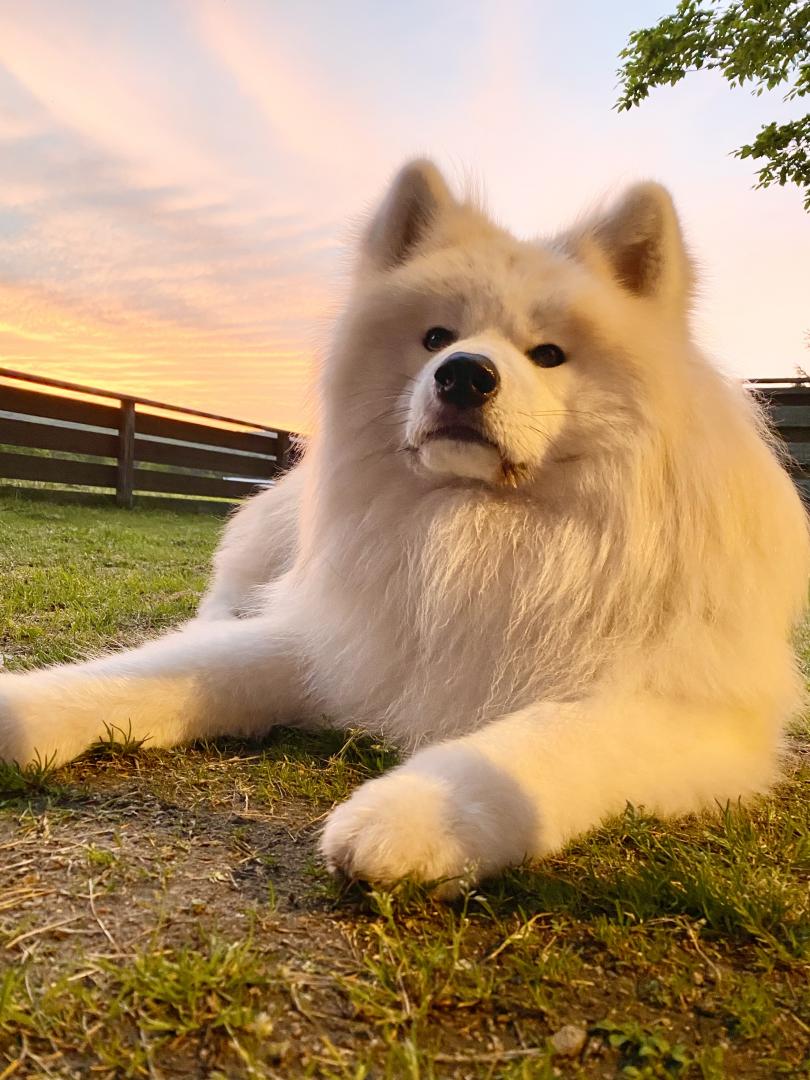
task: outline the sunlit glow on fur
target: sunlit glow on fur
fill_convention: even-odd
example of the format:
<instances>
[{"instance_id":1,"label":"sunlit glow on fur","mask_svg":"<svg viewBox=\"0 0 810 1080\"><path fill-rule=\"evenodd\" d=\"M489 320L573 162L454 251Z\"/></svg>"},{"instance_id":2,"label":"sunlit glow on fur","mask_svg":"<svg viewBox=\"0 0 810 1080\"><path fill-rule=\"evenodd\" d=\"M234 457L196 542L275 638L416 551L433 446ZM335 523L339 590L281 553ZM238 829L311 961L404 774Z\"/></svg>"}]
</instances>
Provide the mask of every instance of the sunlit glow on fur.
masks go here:
<instances>
[{"instance_id":1,"label":"sunlit glow on fur","mask_svg":"<svg viewBox=\"0 0 810 1080\"><path fill-rule=\"evenodd\" d=\"M434 167L420 162L401 173L363 238L350 299L320 376L320 419L303 461L272 490L248 502L230 522L215 558L214 578L193 624L141 649L43 673L0 676L0 756L26 761L40 748L66 761L103 732L106 716L128 714L134 736L158 746L216 733L265 731L273 723L330 721L376 731L417 753L392 773L365 786L329 818L321 844L327 863L354 876L390 881L404 874L470 879L553 849L631 802L662 814L684 813L764 791L776 779L784 725L803 700L790 637L804 610L810 560L805 513L752 400L707 363L690 338L687 310L693 277L671 200L658 185L639 185L615 208L546 243L518 241L450 193ZM496 363L502 383L475 421L493 446L428 437L446 422L433 384L438 357L421 344L430 326L452 327L460 344ZM537 368L526 353L541 341L560 345L569 360L555 369Z\"/></svg>"}]
</instances>

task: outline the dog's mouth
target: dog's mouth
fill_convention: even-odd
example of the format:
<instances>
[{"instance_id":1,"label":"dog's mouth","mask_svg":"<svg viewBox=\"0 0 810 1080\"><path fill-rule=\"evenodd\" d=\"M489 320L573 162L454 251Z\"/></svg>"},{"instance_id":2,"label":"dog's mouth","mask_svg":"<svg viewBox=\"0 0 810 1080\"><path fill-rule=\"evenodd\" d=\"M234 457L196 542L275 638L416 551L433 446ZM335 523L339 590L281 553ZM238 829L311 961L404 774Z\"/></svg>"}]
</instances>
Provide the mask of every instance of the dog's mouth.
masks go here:
<instances>
[{"instance_id":1,"label":"dog's mouth","mask_svg":"<svg viewBox=\"0 0 810 1080\"><path fill-rule=\"evenodd\" d=\"M461 424L452 424L438 427L425 434L423 443L434 440L445 439L487 446L499 451L499 447L490 439L485 436L481 431L474 427Z\"/></svg>"},{"instance_id":2,"label":"dog's mouth","mask_svg":"<svg viewBox=\"0 0 810 1080\"><path fill-rule=\"evenodd\" d=\"M424 433L418 445L409 446L410 450L421 456L425 453L431 454L433 448L439 449L441 445L463 444L473 447L479 447L490 452L485 458L477 457L477 464L473 467L468 456L460 459L456 456L449 468L459 478L482 479L500 486L517 487L528 475L524 466L511 462L501 446L477 427L462 423L451 423L441 425ZM439 466L443 471L448 469L448 460L444 458ZM456 454L463 453L461 447L457 447Z\"/></svg>"}]
</instances>

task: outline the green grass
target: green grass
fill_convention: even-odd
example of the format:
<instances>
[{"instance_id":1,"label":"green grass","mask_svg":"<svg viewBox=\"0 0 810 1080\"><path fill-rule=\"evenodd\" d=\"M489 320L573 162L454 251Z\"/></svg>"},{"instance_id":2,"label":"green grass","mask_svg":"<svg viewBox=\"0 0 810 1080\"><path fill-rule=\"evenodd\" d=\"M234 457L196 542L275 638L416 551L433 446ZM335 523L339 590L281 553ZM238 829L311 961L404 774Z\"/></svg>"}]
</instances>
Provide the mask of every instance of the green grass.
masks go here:
<instances>
[{"instance_id":1,"label":"green grass","mask_svg":"<svg viewBox=\"0 0 810 1080\"><path fill-rule=\"evenodd\" d=\"M0 1077L322 1077L327 1080L596 1077L764 1078L810 1076L810 780L806 738L798 736L785 782L770 799L713 816L663 823L632 810L544 863L517 869L447 907L408 882L393 890L345 889L325 874L316 857L317 830L332 804L397 760L390 749L366 737L280 730L258 744L231 740L162 752L112 741L67 768L0 766ZM0 649L8 667L18 669L141 640L192 613L221 522L204 517L57 506L0 497ZM573 1025L575 1054L561 1054L554 1036Z\"/></svg>"},{"instance_id":2,"label":"green grass","mask_svg":"<svg viewBox=\"0 0 810 1080\"><path fill-rule=\"evenodd\" d=\"M152 511L129 512L105 507L92 508L32 502L0 495L0 648L9 667L74 659L103 645L127 643L188 617L193 611L206 578L208 558L222 524L221 520L203 515L182 516Z\"/></svg>"}]
</instances>

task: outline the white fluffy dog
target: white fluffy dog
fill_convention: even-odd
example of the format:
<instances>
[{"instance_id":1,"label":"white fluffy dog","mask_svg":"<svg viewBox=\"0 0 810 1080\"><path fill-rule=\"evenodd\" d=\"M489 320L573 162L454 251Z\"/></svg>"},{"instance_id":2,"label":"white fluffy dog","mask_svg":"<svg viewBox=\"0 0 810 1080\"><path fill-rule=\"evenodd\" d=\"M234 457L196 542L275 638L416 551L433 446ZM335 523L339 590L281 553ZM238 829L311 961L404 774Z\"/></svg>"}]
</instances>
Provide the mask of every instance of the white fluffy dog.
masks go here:
<instances>
[{"instance_id":1,"label":"white fluffy dog","mask_svg":"<svg viewBox=\"0 0 810 1080\"><path fill-rule=\"evenodd\" d=\"M714 371L689 339L691 272L671 198L655 183L633 186L615 208L547 242L521 242L453 195L433 165L416 161L400 173L362 240L350 299L320 377L320 423L303 460L276 488L248 502L229 524L216 558L216 575L196 621L143 647L71 666L0 677L0 756L26 763L36 756L69 761L113 725L157 747L225 733L256 734L280 723L362 725L416 751L402 766L366 784L330 815L321 839L329 866L369 880L475 878L553 850L631 802L661 814L679 814L766 790L777 776L782 731L803 697L790 635L804 608L810 555L804 510L746 393Z\"/></svg>"}]
</instances>

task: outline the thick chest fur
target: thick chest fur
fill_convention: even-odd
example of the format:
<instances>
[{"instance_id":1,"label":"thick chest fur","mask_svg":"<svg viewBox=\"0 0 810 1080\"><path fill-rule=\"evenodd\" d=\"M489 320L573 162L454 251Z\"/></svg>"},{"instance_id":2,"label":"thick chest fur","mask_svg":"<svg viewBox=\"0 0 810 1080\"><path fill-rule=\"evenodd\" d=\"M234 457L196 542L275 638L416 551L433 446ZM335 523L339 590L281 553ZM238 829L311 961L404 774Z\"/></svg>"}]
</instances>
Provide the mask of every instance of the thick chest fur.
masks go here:
<instances>
[{"instance_id":1,"label":"thick chest fur","mask_svg":"<svg viewBox=\"0 0 810 1080\"><path fill-rule=\"evenodd\" d=\"M605 659L593 635L603 614L598 602L600 547L584 528L554 528L517 514L474 504L460 504L402 528L386 522L341 533L352 540L338 549L336 542L310 565L306 580L309 613L305 630L317 694L324 710L344 722L383 728L396 741L409 744L475 729L485 721L539 699L569 700L584 694Z\"/></svg>"}]
</instances>

